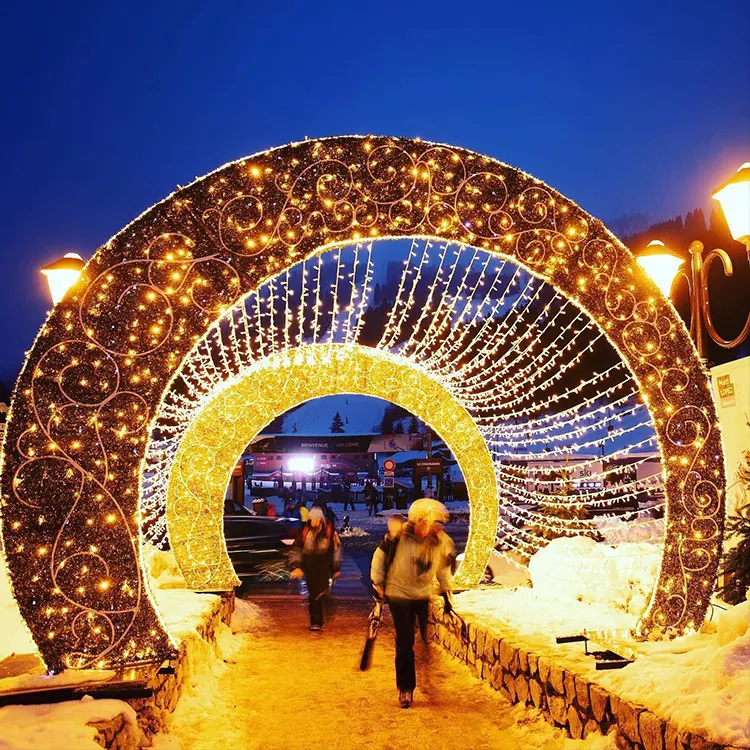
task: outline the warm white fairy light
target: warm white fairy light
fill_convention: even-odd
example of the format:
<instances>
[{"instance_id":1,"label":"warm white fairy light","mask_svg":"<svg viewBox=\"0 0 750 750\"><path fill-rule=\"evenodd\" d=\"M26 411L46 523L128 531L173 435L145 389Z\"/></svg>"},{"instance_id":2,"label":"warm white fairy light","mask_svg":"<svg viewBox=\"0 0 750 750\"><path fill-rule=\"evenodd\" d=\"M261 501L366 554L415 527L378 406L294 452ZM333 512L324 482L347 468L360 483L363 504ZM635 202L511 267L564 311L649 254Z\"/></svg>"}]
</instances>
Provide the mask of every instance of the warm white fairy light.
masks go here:
<instances>
[{"instance_id":1,"label":"warm white fairy light","mask_svg":"<svg viewBox=\"0 0 750 750\"><path fill-rule=\"evenodd\" d=\"M581 400L562 413L544 411L561 398L579 393L585 385L601 383L611 374L624 373L620 363L567 391L558 391L543 399L541 395L556 382L547 378L536 384L541 375L554 370L554 379L579 364L603 337L591 323L578 327L584 316L574 312L570 318L570 303L555 296L527 320L523 312L538 300L546 286L511 264L502 263L487 289L481 282L492 255L472 250L469 262L459 267L463 249L441 244L438 268L428 262L428 241L412 240L398 283L397 300L389 312L377 350L388 351L384 341L388 337L394 350L437 372L472 412L494 456L499 504L526 502L545 508L602 507L631 500L643 491L643 481L609 486L627 467L610 464L608 469L590 472L589 481L601 481L603 489L567 496L547 493L565 486L567 479L542 479L550 470L524 461L560 462L561 456L601 443L601 431L641 413L646 418L619 426L605 433L609 442L645 428L649 436L620 450L575 463L579 470L611 461L639 447L653 445L653 435L644 404L631 402L635 392L630 378ZM321 272L316 275L314 311L330 310L325 331L305 315L306 264L295 272L284 271L284 298L276 303L286 311L299 299L296 311L284 315L284 320L295 319L299 330L317 330L325 342L355 343L369 308L366 303L371 273L361 274L362 243L330 252L332 259L317 258L316 269L335 268L335 276L324 293ZM439 273L460 278L460 292L436 307L436 317L451 320L453 325L436 324L425 328L418 342L413 332L405 344L396 343L409 311L416 308L417 283L411 283L411 275L426 283L434 295L450 286L447 278L441 283ZM214 343L196 349L199 353L221 345L219 331L240 327L246 331L265 328L264 337L284 341L283 331L267 330L274 317L270 312L256 314L258 298L271 298L261 288L220 320L206 338ZM211 378L201 384L199 370L187 363L184 367L192 373L184 390L195 395L193 401L180 399L177 412L165 401L165 420L188 425L223 384L215 382L216 368L210 367ZM493 363L484 369L481 398L466 381L482 382L480 376L459 378L451 373L447 351L460 351L454 346L457 339L477 341L482 363ZM165 533L163 518L172 451L161 457L152 474L163 478L162 483L150 483L143 504L147 517L153 518L154 537ZM519 509L513 517L531 520L539 531L590 533L596 527L592 522L549 517L542 512ZM226 378L255 366L262 357L247 356L231 344L221 354ZM470 330L478 318L466 318L475 294L480 300L475 307L492 309L496 320L502 309L502 326L491 327L484 319L477 333ZM552 352L543 360L527 342L535 342L548 331L554 331ZM546 541L534 533L515 531L526 551L539 549ZM593 404L629 384L629 394L593 408ZM502 415L509 412L529 420L522 428ZM536 452L528 447L552 442L556 446L553 452ZM468 281L471 269L478 264L483 269L470 290ZM505 305L511 289L525 280L512 305ZM367 244L367 269L371 268L372 243ZM534 367L535 379L517 384ZM518 404L531 399L532 409L519 409ZM170 440L179 444L183 433L174 433ZM568 312L570 319L560 327L555 325ZM451 302L459 302L459 312L451 314ZM476 406L490 400L493 406ZM496 302L493 306L491 291L495 291ZM522 390L520 400L513 399Z\"/></svg>"}]
</instances>

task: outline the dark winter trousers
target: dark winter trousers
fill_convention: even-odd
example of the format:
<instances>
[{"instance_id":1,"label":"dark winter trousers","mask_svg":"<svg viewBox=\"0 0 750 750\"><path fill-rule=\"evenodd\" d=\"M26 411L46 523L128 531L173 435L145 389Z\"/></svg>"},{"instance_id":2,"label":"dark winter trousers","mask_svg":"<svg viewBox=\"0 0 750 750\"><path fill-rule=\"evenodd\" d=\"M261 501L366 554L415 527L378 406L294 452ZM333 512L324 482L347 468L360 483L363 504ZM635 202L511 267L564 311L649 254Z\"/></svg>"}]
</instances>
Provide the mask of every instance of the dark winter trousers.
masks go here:
<instances>
[{"instance_id":1,"label":"dark winter trousers","mask_svg":"<svg viewBox=\"0 0 750 750\"><path fill-rule=\"evenodd\" d=\"M323 593L315 596L311 593L309 595L309 605L310 623L312 627L314 625L323 626Z\"/></svg>"},{"instance_id":2,"label":"dark winter trousers","mask_svg":"<svg viewBox=\"0 0 750 750\"><path fill-rule=\"evenodd\" d=\"M331 574L331 570L328 557L324 555L304 555L304 567L308 591L308 598L310 618L310 624L322 626L324 615L324 599L327 595L329 590L329 578Z\"/></svg>"},{"instance_id":3,"label":"dark winter trousers","mask_svg":"<svg viewBox=\"0 0 750 750\"><path fill-rule=\"evenodd\" d=\"M401 691L414 691L416 684L414 645L415 625L418 621L421 637L426 640L426 631L429 600L396 600L389 603L396 633L396 655L395 660L397 688Z\"/></svg>"}]
</instances>

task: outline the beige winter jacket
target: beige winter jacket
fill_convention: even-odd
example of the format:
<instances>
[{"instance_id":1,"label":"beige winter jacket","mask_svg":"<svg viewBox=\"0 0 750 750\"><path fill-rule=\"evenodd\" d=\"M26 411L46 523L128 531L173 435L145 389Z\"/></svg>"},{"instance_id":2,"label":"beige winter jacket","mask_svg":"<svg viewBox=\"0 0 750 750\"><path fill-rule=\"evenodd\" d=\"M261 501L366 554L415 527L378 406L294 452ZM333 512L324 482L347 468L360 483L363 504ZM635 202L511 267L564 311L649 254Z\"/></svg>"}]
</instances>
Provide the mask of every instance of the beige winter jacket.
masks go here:
<instances>
[{"instance_id":1,"label":"beige winter jacket","mask_svg":"<svg viewBox=\"0 0 750 750\"><path fill-rule=\"evenodd\" d=\"M375 551L371 566L371 580L377 586L382 586L385 580L385 594L388 599L427 599L437 594L451 591L452 587L451 563L455 556L455 547L450 537L442 530L435 536L420 539L413 534L411 526L407 525L398 540L394 555L386 575L386 569L390 546L396 541L387 536Z\"/></svg>"}]
</instances>

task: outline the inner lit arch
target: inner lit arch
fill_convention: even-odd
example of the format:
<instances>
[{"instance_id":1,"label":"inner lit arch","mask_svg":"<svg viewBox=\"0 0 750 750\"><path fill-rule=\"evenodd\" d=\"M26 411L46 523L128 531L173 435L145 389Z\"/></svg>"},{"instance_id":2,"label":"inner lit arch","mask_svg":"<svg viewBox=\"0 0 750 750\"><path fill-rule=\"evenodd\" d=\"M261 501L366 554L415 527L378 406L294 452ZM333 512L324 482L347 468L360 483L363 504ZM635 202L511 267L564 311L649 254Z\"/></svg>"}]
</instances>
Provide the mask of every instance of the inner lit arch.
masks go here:
<instances>
[{"instance_id":1,"label":"inner lit arch","mask_svg":"<svg viewBox=\"0 0 750 750\"><path fill-rule=\"evenodd\" d=\"M223 499L232 469L248 444L275 417L304 402L321 397L345 393L378 397L401 406L438 431L457 461L466 481L471 513L471 526L465 557L456 574L457 586L478 584L485 569L495 538L498 510L493 463L483 437L473 420L454 396L424 370L405 359L360 345L316 344L276 353L225 384L192 421L178 448L170 476L166 511L170 543L188 586L201 590L230 590L239 583L226 552L223 534Z\"/></svg>"}]
</instances>

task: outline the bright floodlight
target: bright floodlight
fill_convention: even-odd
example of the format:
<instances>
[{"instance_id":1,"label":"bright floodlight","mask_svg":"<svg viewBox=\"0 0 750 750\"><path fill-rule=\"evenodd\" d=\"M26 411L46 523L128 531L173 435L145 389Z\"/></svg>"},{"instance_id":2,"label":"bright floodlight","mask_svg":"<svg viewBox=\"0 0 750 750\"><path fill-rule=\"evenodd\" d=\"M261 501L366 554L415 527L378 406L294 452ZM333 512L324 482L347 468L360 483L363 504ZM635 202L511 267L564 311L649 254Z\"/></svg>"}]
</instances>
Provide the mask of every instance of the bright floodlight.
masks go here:
<instances>
[{"instance_id":1,"label":"bright floodlight","mask_svg":"<svg viewBox=\"0 0 750 750\"><path fill-rule=\"evenodd\" d=\"M683 258L666 246L659 240L652 240L647 247L637 255L637 261L656 284L664 296L669 298L672 284L676 273L680 265L684 262Z\"/></svg>"},{"instance_id":2,"label":"bright floodlight","mask_svg":"<svg viewBox=\"0 0 750 750\"><path fill-rule=\"evenodd\" d=\"M288 467L291 471L305 473L312 473L315 469L314 459L309 456L291 456L288 461Z\"/></svg>"},{"instance_id":3,"label":"bright floodlight","mask_svg":"<svg viewBox=\"0 0 750 750\"><path fill-rule=\"evenodd\" d=\"M48 283L53 305L57 305L63 298L69 289L78 279L85 264L81 256L77 253L71 252L54 262L42 268L41 272L46 276Z\"/></svg>"},{"instance_id":4,"label":"bright floodlight","mask_svg":"<svg viewBox=\"0 0 750 750\"><path fill-rule=\"evenodd\" d=\"M746 162L739 167L736 174L713 193L712 197L720 203L733 238L746 244L750 243L750 162Z\"/></svg>"}]
</instances>

